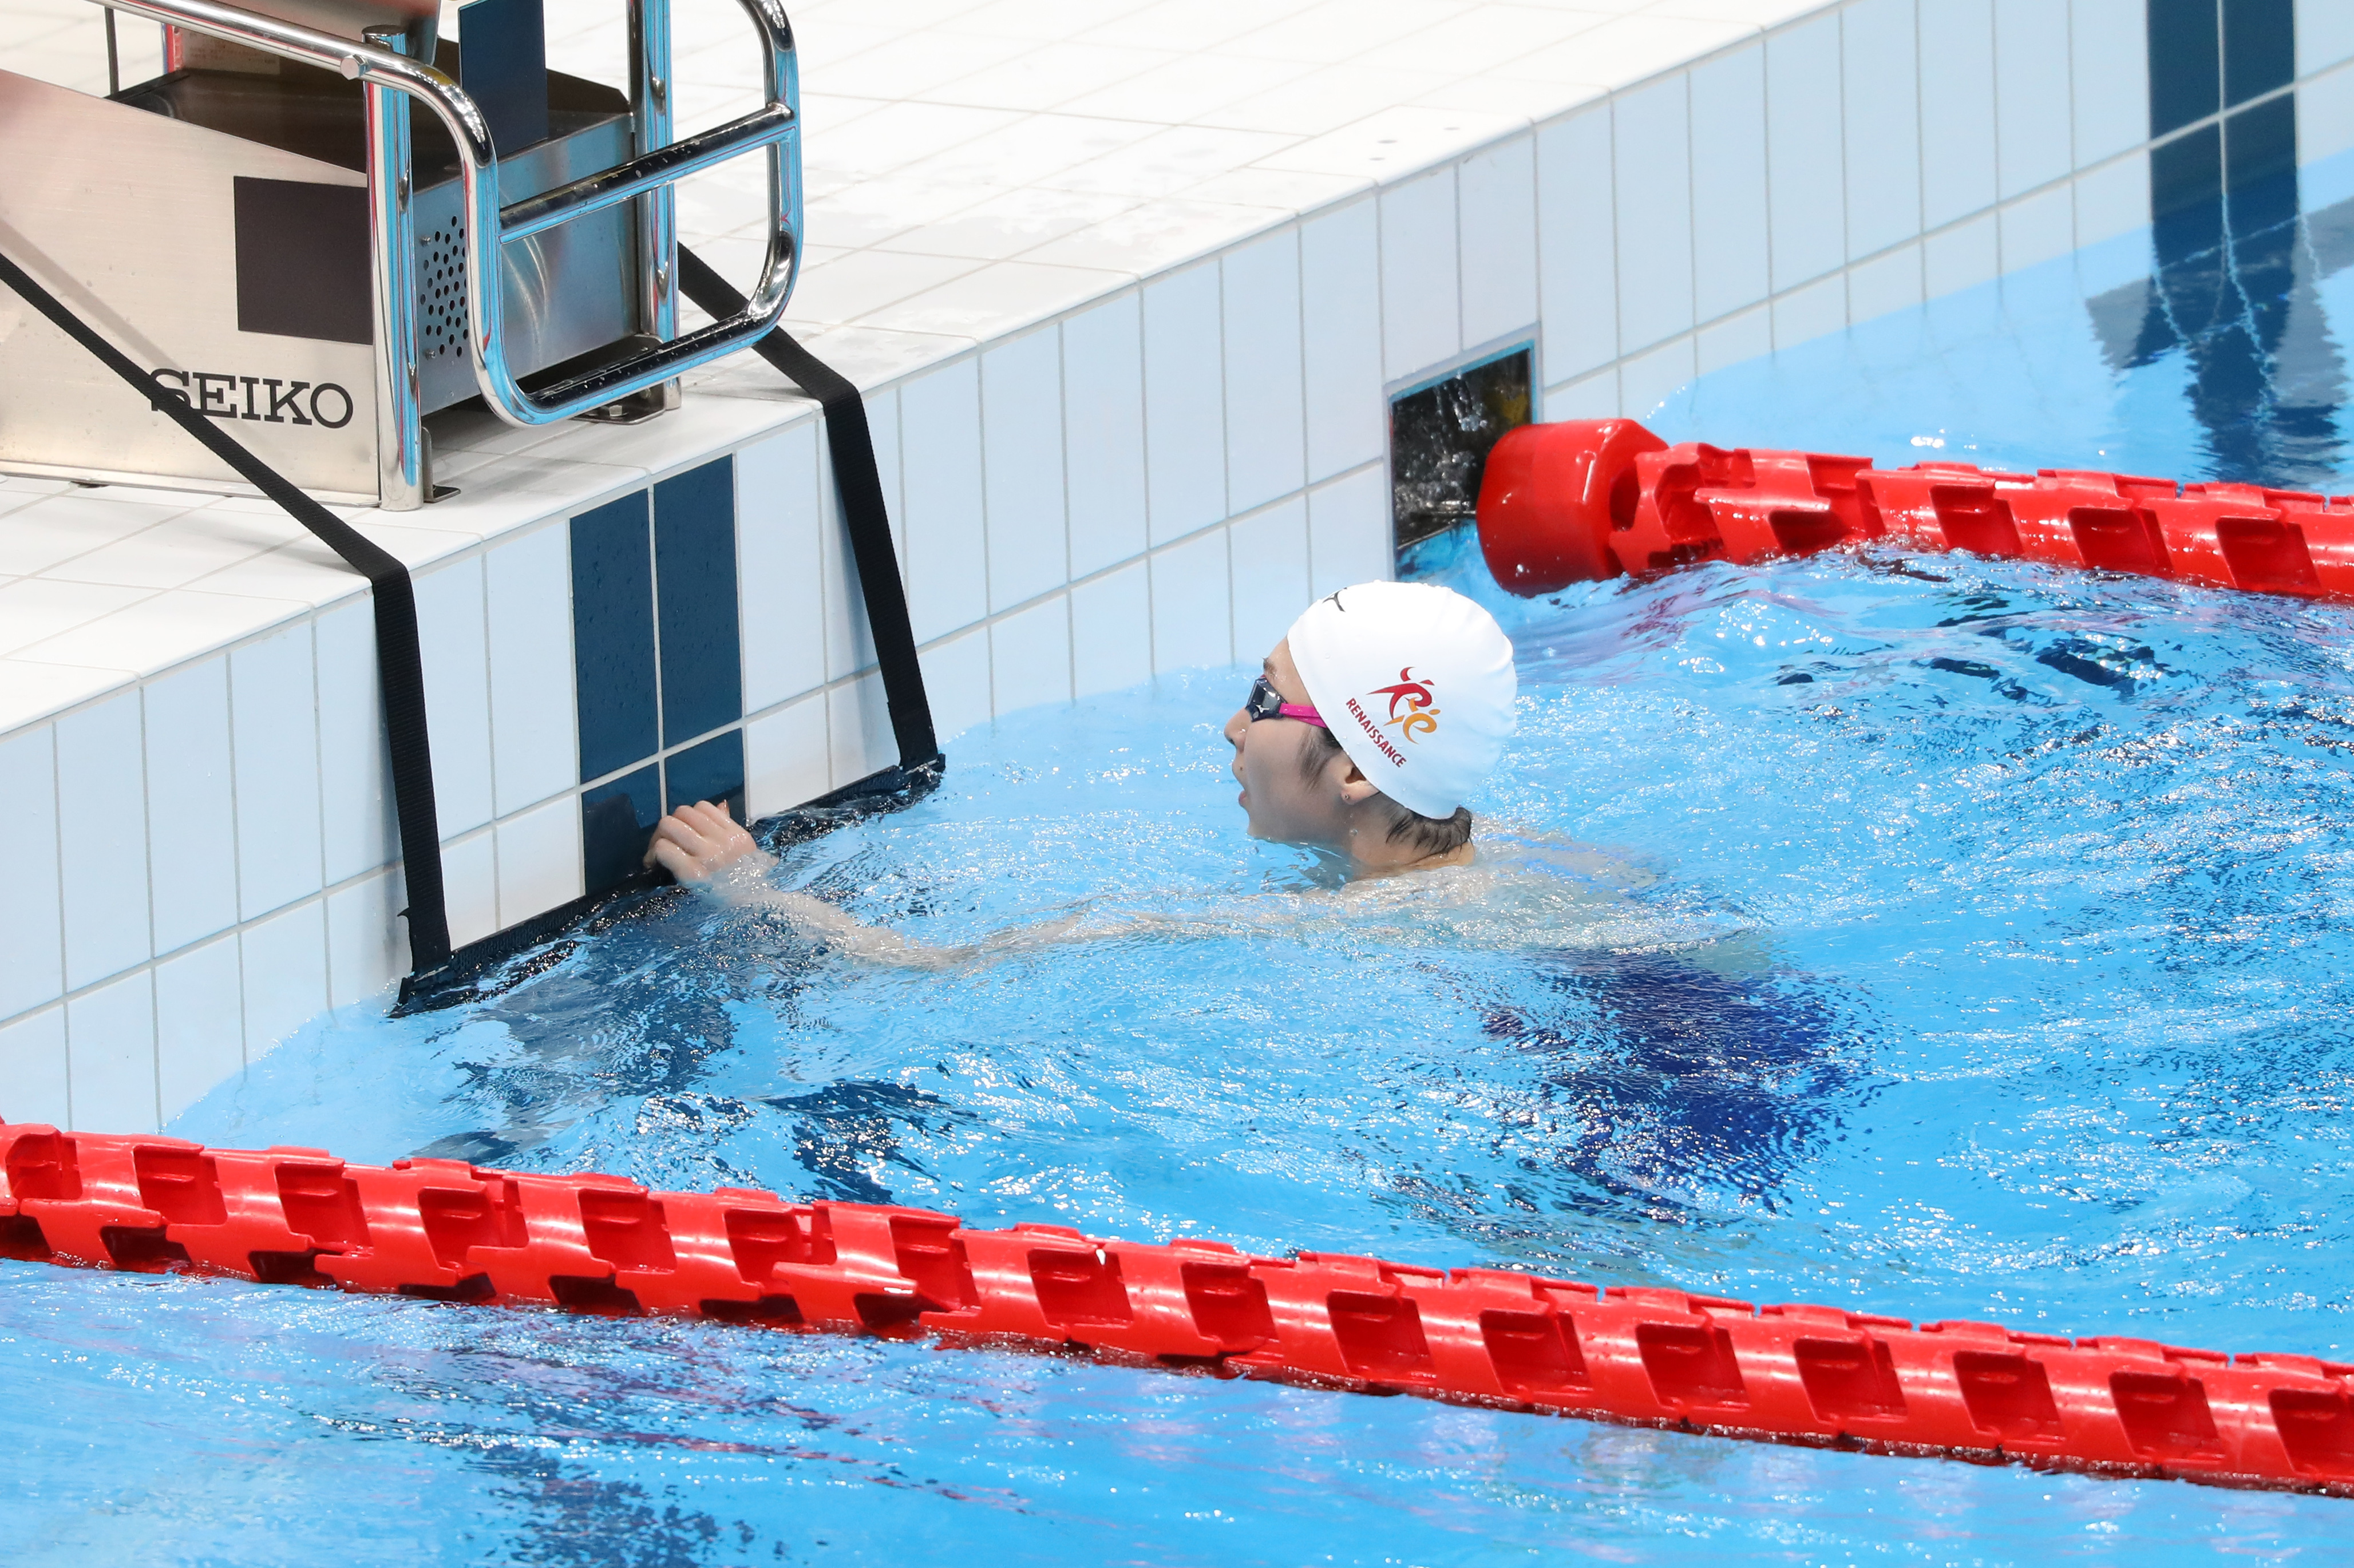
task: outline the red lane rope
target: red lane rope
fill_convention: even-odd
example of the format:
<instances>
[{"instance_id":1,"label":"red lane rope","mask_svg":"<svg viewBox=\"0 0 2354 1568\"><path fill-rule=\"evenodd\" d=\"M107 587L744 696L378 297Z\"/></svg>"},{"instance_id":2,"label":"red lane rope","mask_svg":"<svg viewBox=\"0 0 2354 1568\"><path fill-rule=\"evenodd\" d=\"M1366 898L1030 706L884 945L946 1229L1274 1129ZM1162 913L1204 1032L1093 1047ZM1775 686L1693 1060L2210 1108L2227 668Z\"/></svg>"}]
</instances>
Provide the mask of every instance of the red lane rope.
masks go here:
<instances>
[{"instance_id":1,"label":"red lane rope","mask_svg":"<svg viewBox=\"0 0 2354 1568\"><path fill-rule=\"evenodd\" d=\"M1130 1244L1047 1224L975 1231L949 1215L910 1208L786 1200L746 1188L692 1193L651 1191L617 1176L512 1174L431 1158L357 1166L313 1149L216 1150L161 1137L90 1135L0 1124L0 1256L149 1272L175 1269L268 1282L611 1315L680 1314L743 1324L1077 1351L1120 1361L1827 1446L2354 1496L2354 1366L2295 1354L2226 1354L2128 1338L2070 1339L1961 1320L1924 1324L1814 1305L1754 1306L1665 1288L1602 1287L1484 1267L1443 1271L1328 1253L1265 1259L1207 1240Z\"/></svg>"},{"instance_id":2,"label":"red lane rope","mask_svg":"<svg viewBox=\"0 0 2354 1568\"><path fill-rule=\"evenodd\" d=\"M1480 544L1497 582L1523 596L1554 591L1575 581L1650 575L1712 558L1744 564L1885 538L1904 547L1973 553L2307 598L2354 599L2354 499L2224 482L2190 483L2095 471L2041 470L2029 476L1942 461L1885 470L1866 458L1690 443L1670 447L1633 420L1610 419L1525 426L1507 433L1490 454L1477 509Z\"/></svg>"}]
</instances>

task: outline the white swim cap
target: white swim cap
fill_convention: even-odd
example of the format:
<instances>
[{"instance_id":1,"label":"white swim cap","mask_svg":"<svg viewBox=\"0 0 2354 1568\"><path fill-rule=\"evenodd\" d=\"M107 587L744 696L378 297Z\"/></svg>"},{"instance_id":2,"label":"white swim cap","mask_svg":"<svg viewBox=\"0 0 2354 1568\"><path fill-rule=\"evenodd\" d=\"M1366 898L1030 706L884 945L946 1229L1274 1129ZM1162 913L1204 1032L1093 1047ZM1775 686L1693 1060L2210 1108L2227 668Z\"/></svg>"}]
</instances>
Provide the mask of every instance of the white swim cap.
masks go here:
<instances>
[{"instance_id":1,"label":"white swim cap","mask_svg":"<svg viewBox=\"0 0 2354 1568\"><path fill-rule=\"evenodd\" d=\"M1311 701L1350 758L1378 789L1422 816L1447 819L1490 773L1513 729L1517 680L1511 641L1490 613L1459 593L1433 585L1373 581L1342 589L1313 603L1288 630L1289 648Z\"/></svg>"}]
</instances>

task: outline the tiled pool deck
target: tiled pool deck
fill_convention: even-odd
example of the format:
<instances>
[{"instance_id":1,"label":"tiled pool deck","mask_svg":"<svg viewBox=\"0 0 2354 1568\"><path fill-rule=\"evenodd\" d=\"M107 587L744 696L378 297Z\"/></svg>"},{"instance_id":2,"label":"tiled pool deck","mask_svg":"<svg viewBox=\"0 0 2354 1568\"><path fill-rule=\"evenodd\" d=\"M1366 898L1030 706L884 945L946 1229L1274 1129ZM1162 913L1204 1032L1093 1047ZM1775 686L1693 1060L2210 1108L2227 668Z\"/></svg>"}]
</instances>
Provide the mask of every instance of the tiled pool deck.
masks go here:
<instances>
[{"instance_id":1,"label":"tiled pool deck","mask_svg":"<svg viewBox=\"0 0 2354 1568\"><path fill-rule=\"evenodd\" d=\"M2146 0L1584 0L1570 5L1443 0L915 0L891 5L798 5L811 249L788 324L865 390L941 736L996 714L1257 654L1314 590L1389 572L1385 393L1500 345L1533 344L1543 418L1648 409L1690 377L2132 231L2149 221L2152 112ZM266 502L0 478L0 800L22 844L17 894L0 905L0 1114L123 1131L155 1126L323 1009L377 994L405 966L364 585ZM506 428L482 415L442 421L439 476L462 493L420 513L347 514L418 573L453 926L461 943L554 908L588 888L583 801L720 744L764 813L866 775L892 758L813 410L748 355L692 377L685 408L641 427ZM719 727L656 731L611 768L584 740L588 627L571 591L584 519L715 461L726 464L739 624ZM2354 144L2354 94L2322 80L2354 56L2354 5L2299 0L2292 62L2297 156L2313 161ZM747 25L726 0L695 0L675 17L682 130L745 111L756 100ZM0 0L0 68L102 91L99 12L82 0ZM682 193L683 237L725 271L751 265L751 188L724 169ZM550 64L618 81L624 7L550 0ZM126 81L154 69L154 27L124 18Z\"/></svg>"}]
</instances>

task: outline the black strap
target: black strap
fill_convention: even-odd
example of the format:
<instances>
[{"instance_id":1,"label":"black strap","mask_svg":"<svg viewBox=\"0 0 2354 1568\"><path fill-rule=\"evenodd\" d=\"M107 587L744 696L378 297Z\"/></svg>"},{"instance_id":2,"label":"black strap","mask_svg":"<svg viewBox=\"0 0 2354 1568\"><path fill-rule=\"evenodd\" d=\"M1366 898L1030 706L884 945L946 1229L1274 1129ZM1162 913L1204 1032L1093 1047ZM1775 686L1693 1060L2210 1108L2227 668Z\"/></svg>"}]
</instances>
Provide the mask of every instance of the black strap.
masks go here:
<instances>
[{"instance_id":1,"label":"black strap","mask_svg":"<svg viewBox=\"0 0 2354 1568\"><path fill-rule=\"evenodd\" d=\"M855 387L779 328L769 332L755 346L761 356L822 405L833 471L875 645L902 768L911 773L936 766L939 755L862 397ZM684 244L676 250L683 294L716 320L724 320L744 309L746 299Z\"/></svg>"},{"instance_id":2,"label":"black strap","mask_svg":"<svg viewBox=\"0 0 2354 1568\"><path fill-rule=\"evenodd\" d=\"M409 572L398 559L339 519L131 361L2 253L0 280L128 383L149 402L300 523L372 584L380 688L389 745L408 905L407 915L413 969L421 971L440 964L451 955L415 603Z\"/></svg>"}]
</instances>

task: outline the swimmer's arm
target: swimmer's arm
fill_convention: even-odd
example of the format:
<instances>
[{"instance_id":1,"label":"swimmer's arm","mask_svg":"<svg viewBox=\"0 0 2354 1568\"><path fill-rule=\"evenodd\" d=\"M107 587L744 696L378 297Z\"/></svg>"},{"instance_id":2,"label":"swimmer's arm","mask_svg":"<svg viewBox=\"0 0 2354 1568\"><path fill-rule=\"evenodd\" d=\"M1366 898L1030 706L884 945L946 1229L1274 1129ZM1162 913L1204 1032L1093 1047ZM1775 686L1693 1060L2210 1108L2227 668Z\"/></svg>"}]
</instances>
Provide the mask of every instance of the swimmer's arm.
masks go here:
<instances>
[{"instance_id":1,"label":"swimmer's arm","mask_svg":"<svg viewBox=\"0 0 2354 1568\"><path fill-rule=\"evenodd\" d=\"M682 885L695 887L737 906L758 908L780 916L797 933L854 957L904 967L939 967L971 956L970 948L939 948L911 942L896 932L871 926L806 893L775 887L767 882L765 874L777 863L722 805L698 801L680 807L658 822L644 863L666 868Z\"/></svg>"}]
</instances>

